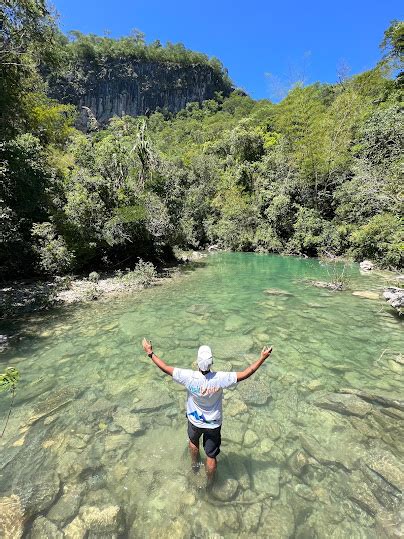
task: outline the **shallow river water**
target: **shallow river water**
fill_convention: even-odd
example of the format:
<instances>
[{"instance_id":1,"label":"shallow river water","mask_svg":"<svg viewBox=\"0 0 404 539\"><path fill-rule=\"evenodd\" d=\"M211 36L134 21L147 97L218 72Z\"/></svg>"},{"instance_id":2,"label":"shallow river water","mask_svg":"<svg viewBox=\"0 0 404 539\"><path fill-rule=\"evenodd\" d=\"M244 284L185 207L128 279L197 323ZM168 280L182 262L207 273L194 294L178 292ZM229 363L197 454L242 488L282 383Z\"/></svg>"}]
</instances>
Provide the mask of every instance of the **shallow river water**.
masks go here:
<instances>
[{"instance_id":1,"label":"shallow river water","mask_svg":"<svg viewBox=\"0 0 404 539\"><path fill-rule=\"evenodd\" d=\"M237 253L223 253L207 256L197 269L132 296L38 314L25 319L20 340L0 356L0 368L13 364L22 374L10 423L0 443L0 537L63 538L158 538L361 538L400 537L401 492L404 484L403 451L402 355L404 351L403 321L375 294L383 284L381 276L360 274L357 264L349 267L350 291L334 292L309 285L307 279L328 280L334 269L315 260ZM218 474L212 490L207 489L203 467L193 474L186 448L185 390L157 369L141 349L141 337L151 338L156 353L172 365L191 368L200 344L212 346L215 370L240 370L258 358L263 345L273 344L273 355L252 378L225 392L222 450L218 460ZM7 415L9 397L0 395L0 419ZM372 300L351 293L364 290L374 292Z\"/></svg>"}]
</instances>

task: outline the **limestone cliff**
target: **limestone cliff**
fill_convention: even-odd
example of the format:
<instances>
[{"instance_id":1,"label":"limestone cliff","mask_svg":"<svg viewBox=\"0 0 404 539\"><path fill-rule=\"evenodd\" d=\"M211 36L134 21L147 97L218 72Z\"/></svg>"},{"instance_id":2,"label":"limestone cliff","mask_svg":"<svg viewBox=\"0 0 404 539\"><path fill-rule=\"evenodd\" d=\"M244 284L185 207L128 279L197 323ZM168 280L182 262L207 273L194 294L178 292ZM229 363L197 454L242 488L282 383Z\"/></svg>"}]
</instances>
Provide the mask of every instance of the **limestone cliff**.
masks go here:
<instances>
[{"instance_id":1,"label":"limestone cliff","mask_svg":"<svg viewBox=\"0 0 404 539\"><path fill-rule=\"evenodd\" d=\"M78 106L83 122L86 108L90 109L99 123L103 124L113 116L130 115L134 116L148 114L159 109L164 109L174 113L178 112L189 102L201 101L214 98L216 92L222 92L224 96L228 96L232 89L231 84L216 70L209 65L203 64L182 65L174 62L162 62L132 59L109 59L102 63L89 63L71 67L64 75L48 76L49 95L64 103L70 103Z\"/></svg>"}]
</instances>

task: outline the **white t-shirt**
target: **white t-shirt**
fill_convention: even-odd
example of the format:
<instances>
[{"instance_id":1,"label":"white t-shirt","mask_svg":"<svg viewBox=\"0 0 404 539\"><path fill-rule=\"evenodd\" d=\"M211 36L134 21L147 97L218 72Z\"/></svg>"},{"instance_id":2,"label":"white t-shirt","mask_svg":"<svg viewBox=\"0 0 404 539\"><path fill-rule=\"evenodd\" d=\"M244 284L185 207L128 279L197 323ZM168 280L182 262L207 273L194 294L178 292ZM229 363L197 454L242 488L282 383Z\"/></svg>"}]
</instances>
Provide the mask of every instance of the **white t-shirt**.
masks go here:
<instances>
[{"instance_id":1,"label":"white t-shirt","mask_svg":"<svg viewBox=\"0 0 404 539\"><path fill-rule=\"evenodd\" d=\"M223 389L233 386L237 383L237 372L210 372L204 375L199 371L195 371L187 369L174 368L173 375L173 379L186 387L188 391L187 406L187 416L190 422L198 427L215 429L220 426L222 422L222 407Z\"/></svg>"}]
</instances>

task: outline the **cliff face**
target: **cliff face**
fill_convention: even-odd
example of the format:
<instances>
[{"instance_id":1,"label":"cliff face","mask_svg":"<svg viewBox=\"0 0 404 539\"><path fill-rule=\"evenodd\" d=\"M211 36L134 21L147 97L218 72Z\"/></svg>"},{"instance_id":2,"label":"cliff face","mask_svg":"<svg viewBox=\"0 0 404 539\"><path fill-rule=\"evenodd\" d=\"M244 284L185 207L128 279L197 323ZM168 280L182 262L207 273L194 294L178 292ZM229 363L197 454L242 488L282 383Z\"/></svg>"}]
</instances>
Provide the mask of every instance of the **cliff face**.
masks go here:
<instances>
[{"instance_id":1,"label":"cliff face","mask_svg":"<svg viewBox=\"0 0 404 539\"><path fill-rule=\"evenodd\" d=\"M136 60L123 60L116 59L95 65L90 63L71 67L67 73L62 76L48 76L49 95L64 103L70 103L78 106L81 116L81 128L86 119L86 108L90 109L99 123L103 124L113 116L131 115L136 116L150 113L160 108L175 113L182 109L189 102L201 101L214 98L215 92L222 92L224 96L228 96L232 89L231 84L209 65L196 64L188 66L167 62L159 62Z\"/></svg>"}]
</instances>

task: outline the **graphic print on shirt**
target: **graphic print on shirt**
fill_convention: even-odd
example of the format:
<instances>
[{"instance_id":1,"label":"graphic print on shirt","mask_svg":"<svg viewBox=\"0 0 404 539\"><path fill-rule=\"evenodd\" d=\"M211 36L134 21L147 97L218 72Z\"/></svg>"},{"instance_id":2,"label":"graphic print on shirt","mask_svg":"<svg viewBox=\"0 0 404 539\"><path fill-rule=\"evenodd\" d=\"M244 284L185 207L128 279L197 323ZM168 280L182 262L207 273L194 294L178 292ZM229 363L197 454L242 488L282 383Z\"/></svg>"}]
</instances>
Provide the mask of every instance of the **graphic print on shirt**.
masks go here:
<instances>
[{"instance_id":1,"label":"graphic print on shirt","mask_svg":"<svg viewBox=\"0 0 404 539\"><path fill-rule=\"evenodd\" d=\"M202 413L200 416L196 410L187 414L189 416L193 416L196 420L206 422L204 423L209 423L209 422Z\"/></svg>"},{"instance_id":2,"label":"graphic print on shirt","mask_svg":"<svg viewBox=\"0 0 404 539\"><path fill-rule=\"evenodd\" d=\"M173 379L177 382L186 387L188 392L187 405L187 416L190 422L196 426L208 428L215 428L221 425L222 419L222 409L223 389L234 386L237 382L237 374L234 372L210 372L204 375L199 371L175 368L173 374Z\"/></svg>"}]
</instances>

